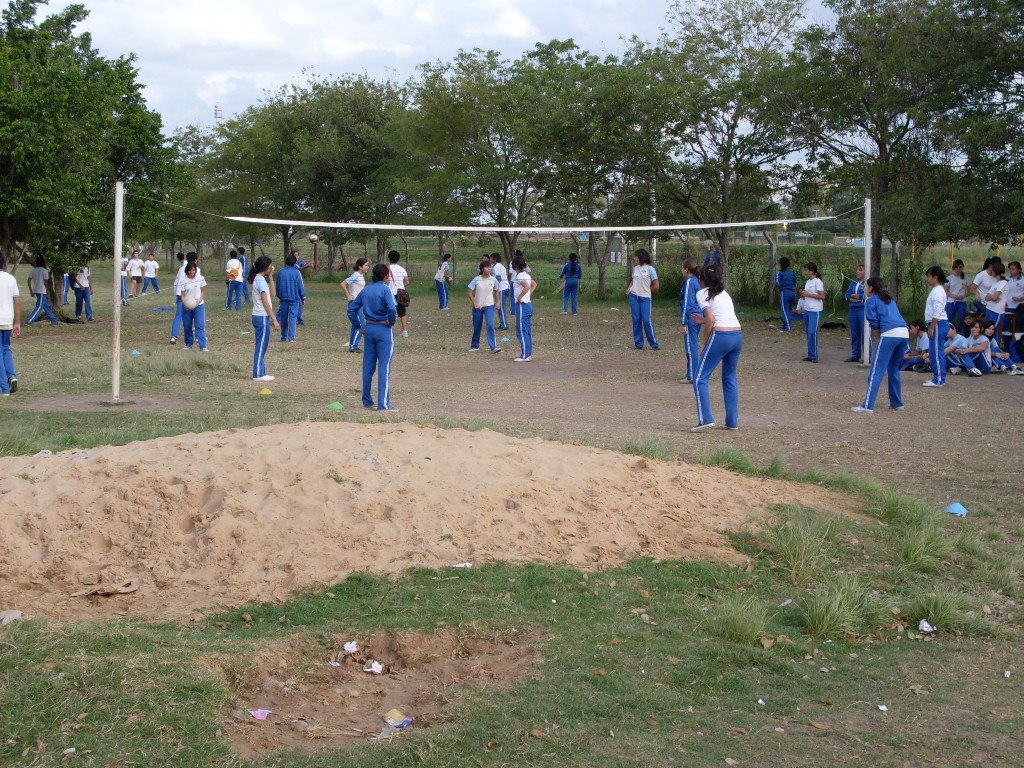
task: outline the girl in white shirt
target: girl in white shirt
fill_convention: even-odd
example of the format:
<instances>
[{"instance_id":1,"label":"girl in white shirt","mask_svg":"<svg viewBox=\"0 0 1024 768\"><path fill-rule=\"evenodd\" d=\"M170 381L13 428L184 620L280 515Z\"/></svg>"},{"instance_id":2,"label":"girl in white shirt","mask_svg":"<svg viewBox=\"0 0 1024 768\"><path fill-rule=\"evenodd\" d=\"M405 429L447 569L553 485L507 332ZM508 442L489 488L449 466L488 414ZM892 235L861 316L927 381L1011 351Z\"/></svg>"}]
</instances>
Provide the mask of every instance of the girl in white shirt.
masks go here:
<instances>
[{"instance_id":1,"label":"girl in white shirt","mask_svg":"<svg viewBox=\"0 0 1024 768\"><path fill-rule=\"evenodd\" d=\"M209 352L205 328L205 296L207 281L199 274L196 262L191 262L186 266L185 277L180 286L182 305L182 318L184 326L184 350L192 350L195 338L197 338L202 352Z\"/></svg>"},{"instance_id":2,"label":"girl in white shirt","mask_svg":"<svg viewBox=\"0 0 1024 768\"><path fill-rule=\"evenodd\" d=\"M515 296L514 313L516 319L517 335L521 345L521 353L519 357L515 358L514 362L532 362L533 343L532 338L532 318L533 314L532 295L538 285L525 270L526 266L525 258L519 255L513 259L512 266L517 270L515 279L512 285Z\"/></svg>"},{"instance_id":3,"label":"girl in white shirt","mask_svg":"<svg viewBox=\"0 0 1024 768\"><path fill-rule=\"evenodd\" d=\"M274 329L280 329L280 325L274 314L272 302L273 291L270 282L274 269L270 257L260 255L252 266L246 280L253 285L252 296L253 302L252 317L255 339L254 361L252 380L257 381L271 381L275 378L267 373L265 361L272 325Z\"/></svg>"},{"instance_id":4,"label":"girl in white shirt","mask_svg":"<svg viewBox=\"0 0 1024 768\"><path fill-rule=\"evenodd\" d=\"M486 320L487 340L491 351L497 353L502 351L497 345L494 322L495 305L500 299L498 283L491 275L491 260L483 260L479 266L479 274L468 284L468 293L473 306L473 333L471 342L470 351L479 351L481 331Z\"/></svg>"},{"instance_id":5,"label":"girl in white shirt","mask_svg":"<svg viewBox=\"0 0 1024 768\"><path fill-rule=\"evenodd\" d=\"M367 259L361 257L355 261L355 270L341 285L349 305L353 302L365 287L365 275L371 266ZM360 329L365 323L365 318L360 310L355 320L350 317L351 328L349 344L349 352L354 353L360 353L359 343L362 337Z\"/></svg>"},{"instance_id":6,"label":"girl in white shirt","mask_svg":"<svg viewBox=\"0 0 1024 768\"><path fill-rule=\"evenodd\" d=\"M660 285L657 273L652 265L649 253L644 249L640 249L635 253L637 264L633 269L631 280L626 292L628 298L632 316L634 342L636 349L644 349L644 336L652 349L659 350L660 346L656 338L651 316L652 304L652 293L659 289Z\"/></svg>"},{"instance_id":7,"label":"girl in white shirt","mask_svg":"<svg viewBox=\"0 0 1024 768\"><path fill-rule=\"evenodd\" d=\"M806 362L818 363L818 328L824 305L825 291L816 262L810 262L805 265L804 270L806 280L804 288L800 291L800 295L803 299L803 313L807 342L807 356L802 359Z\"/></svg>"},{"instance_id":8,"label":"girl in white shirt","mask_svg":"<svg viewBox=\"0 0 1024 768\"><path fill-rule=\"evenodd\" d=\"M923 383L927 387L942 387L946 382L947 369L945 351L945 346L950 324L949 324L946 310L948 297L945 287L947 280L944 270L936 264L926 270L927 279L931 289L926 301L924 321L928 324L927 331L929 342L929 359L933 375L931 380Z\"/></svg>"},{"instance_id":9,"label":"girl in white shirt","mask_svg":"<svg viewBox=\"0 0 1024 768\"><path fill-rule=\"evenodd\" d=\"M709 264L700 270L700 282L703 287L697 294L696 299L702 314L693 316L692 320L703 325L704 347L694 375L694 390L697 403L698 423L691 431L698 432L715 426L715 420L711 409L709 380L716 367L722 364L722 383L726 414L726 429L737 430L739 417L738 363L742 349L742 332L731 298L724 288L718 267Z\"/></svg>"},{"instance_id":10,"label":"girl in white shirt","mask_svg":"<svg viewBox=\"0 0 1024 768\"><path fill-rule=\"evenodd\" d=\"M439 305L439 310L448 310L449 300L449 285L451 281L450 271L452 255L445 253L435 275L435 284L438 295Z\"/></svg>"},{"instance_id":11,"label":"girl in white shirt","mask_svg":"<svg viewBox=\"0 0 1024 768\"><path fill-rule=\"evenodd\" d=\"M948 320L960 333L964 333L963 323L967 310L967 281L964 271L964 262L960 259L956 259L952 266L952 274L946 276L948 281L946 288L947 294L947 302L946 311Z\"/></svg>"}]
</instances>

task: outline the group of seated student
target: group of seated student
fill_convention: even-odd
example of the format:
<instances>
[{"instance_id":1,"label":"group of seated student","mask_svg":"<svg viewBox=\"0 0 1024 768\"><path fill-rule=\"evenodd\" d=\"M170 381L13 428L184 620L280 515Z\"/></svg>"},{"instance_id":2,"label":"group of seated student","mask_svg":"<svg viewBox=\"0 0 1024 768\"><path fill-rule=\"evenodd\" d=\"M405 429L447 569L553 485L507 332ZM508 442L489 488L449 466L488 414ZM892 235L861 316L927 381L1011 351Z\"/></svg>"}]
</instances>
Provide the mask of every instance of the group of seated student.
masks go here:
<instances>
[{"instance_id":1,"label":"group of seated student","mask_svg":"<svg viewBox=\"0 0 1024 768\"><path fill-rule=\"evenodd\" d=\"M1024 343L1014 338L1011 345L1006 342L1012 337L1004 336L1002 341L1008 348L1004 350L997 332L997 323L981 313L968 313L964 320L964 325L968 331L967 335L960 333L954 325L950 324L944 348L949 374L965 373L976 378L991 373L1004 373L1010 375L1024 375ZM927 326L923 320L914 320L909 325L911 348L904 356L902 370L911 370L917 372L931 372L929 361Z\"/></svg>"}]
</instances>

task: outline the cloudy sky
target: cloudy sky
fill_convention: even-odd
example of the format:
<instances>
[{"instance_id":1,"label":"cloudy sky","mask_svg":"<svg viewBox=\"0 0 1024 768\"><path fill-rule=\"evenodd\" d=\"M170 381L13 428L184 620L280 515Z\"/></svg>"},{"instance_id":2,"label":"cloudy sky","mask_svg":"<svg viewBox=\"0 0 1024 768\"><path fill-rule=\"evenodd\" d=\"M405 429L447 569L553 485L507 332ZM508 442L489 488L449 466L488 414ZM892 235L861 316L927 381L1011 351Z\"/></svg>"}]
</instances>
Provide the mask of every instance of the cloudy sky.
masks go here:
<instances>
[{"instance_id":1,"label":"cloudy sky","mask_svg":"<svg viewBox=\"0 0 1024 768\"><path fill-rule=\"evenodd\" d=\"M586 49L598 53L620 53L625 46L622 40L634 34L653 42L665 22L668 0L369 0L340 2L323 0L84 0L91 14L82 28L92 33L95 45L106 57L134 52L150 106L162 114L168 131L191 123L212 123L214 106L220 104L227 118L243 110L266 90L303 79L303 71L311 68L323 76L357 74L404 79L414 74L418 63L449 59L461 48L495 49L513 58L540 41L571 37ZM54 0L51 10L70 4L65 0Z\"/></svg>"}]
</instances>

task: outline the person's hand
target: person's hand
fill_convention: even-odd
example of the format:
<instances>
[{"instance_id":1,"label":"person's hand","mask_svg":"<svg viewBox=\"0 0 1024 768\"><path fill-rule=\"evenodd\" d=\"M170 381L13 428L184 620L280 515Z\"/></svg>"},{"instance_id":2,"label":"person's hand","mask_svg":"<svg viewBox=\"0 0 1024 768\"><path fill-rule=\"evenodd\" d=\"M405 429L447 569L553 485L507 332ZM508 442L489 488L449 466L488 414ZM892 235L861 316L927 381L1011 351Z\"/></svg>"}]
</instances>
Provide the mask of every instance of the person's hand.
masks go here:
<instances>
[{"instance_id":1,"label":"person's hand","mask_svg":"<svg viewBox=\"0 0 1024 768\"><path fill-rule=\"evenodd\" d=\"M935 331L933 328L929 327L927 330L927 335L929 339L931 339L935 338Z\"/></svg>"},{"instance_id":2,"label":"person's hand","mask_svg":"<svg viewBox=\"0 0 1024 768\"><path fill-rule=\"evenodd\" d=\"M16 338L20 335L21 331L21 327L20 323L16 323L13 327L12 332L12 337Z\"/></svg>"},{"instance_id":3,"label":"person's hand","mask_svg":"<svg viewBox=\"0 0 1024 768\"><path fill-rule=\"evenodd\" d=\"M687 336L688 334L688 330L686 326L685 325L681 325L680 327L679 325L679 331L683 336Z\"/></svg>"},{"instance_id":4,"label":"person's hand","mask_svg":"<svg viewBox=\"0 0 1024 768\"><path fill-rule=\"evenodd\" d=\"M271 322L273 322L273 328L279 331L281 327L279 322L275 319Z\"/></svg>"}]
</instances>

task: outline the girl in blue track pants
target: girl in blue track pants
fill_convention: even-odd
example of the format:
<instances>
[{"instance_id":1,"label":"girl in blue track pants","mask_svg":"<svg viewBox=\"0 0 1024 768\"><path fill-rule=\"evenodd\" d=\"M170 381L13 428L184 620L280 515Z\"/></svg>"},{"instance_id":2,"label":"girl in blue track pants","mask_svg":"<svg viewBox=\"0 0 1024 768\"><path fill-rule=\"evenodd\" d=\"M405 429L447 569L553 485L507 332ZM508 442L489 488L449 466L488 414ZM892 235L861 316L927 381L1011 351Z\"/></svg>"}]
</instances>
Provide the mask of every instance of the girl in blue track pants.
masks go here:
<instances>
[{"instance_id":1,"label":"girl in blue track pants","mask_svg":"<svg viewBox=\"0 0 1024 768\"><path fill-rule=\"evenodd\" d=\"M950 325L947 314L947 292L945 286L948 281L945 272L941 267L934 265L926 271L927 281L932 288L926 301L925 314L929 344L929 359L933 375L931 380L923 383L927 387L940 387L945 385L947 373L945 347Z\"/></svg>"},{"instance_id":2,"label":"girl in blue track pants","mask_svg":"<svg viewBox=\"0 0 1024 768\"><path fill-rule=\"evenodd\" d=\"M847 289L845 295L848 306L848 319L851 336L851 356L844 362L860 362L862 350L864 318L864 280L865 270L864 265L858 265L855 278Z\"/></svg>"},{"instance_id":3,"label":"girl in blue track pants","mask_svg":"<svg viewBox=\"0 0 1024 768\"><path fill-rule=\"evenodd\" d=\"M796 298L796 274L789 268L791 263L789 258L783 256L779 261L779 271L775 277L775 284L780 293L780 302L782 318L782 332L792 332L792 326L793 304Z\"/></svg>"},{"instance_id":4,"label":"girl in blue track pants","mask_svg":"<svg viewBox=\"0 0 1024 768\"><path fill-rule=\"evenodd\" d=\"M280 329L280 325L274 314L271 297L270 281L274 268L269 257L261 256L256 259L247 276L247 282L253 285L252 295L253 299L252 322L254 328L255 344L252 380L257 381L271 381L275 378L267 373L265 360L270 338L271 328Z\"/></svg>"},{"instance_id":5,"label":"girl in blue track pants","mask_svg":"<svg viewBox=\"0 0 1024 768\"><path fill-rule=\"evenodd\" d=\"M803 313L807 342L807 356L802 359L806 362L818 363L818 328L824 305L825 291L816 262L810 262L803 267L806 280L804 288L800 291L800 295L803 299Z\"/></svg>"},{"instance_id":6,"label":"girl in blue track pants","mask_svg":"<svg viewBox=\"0 0 1024 768\"><path fill-rule=\"evenodd\" d=\"M895 302L888 293L883 282L878 278L870 278L866 285L865 313L869 326L880 334L872 358L872 363L869 371L867 392L864 401L850 410L856 413L873 413L883 378L888 377L889 408L901 411L904 407L901 384L901 366L904 354L909 350L909 334L906 323Z\"/></svg>"},{"instance_id":7,"label":"girl in blue track pants","mask_svg":"<svg viewBox=\"0 0 1024 768\"><path fill-rule=\"evenodd\" d=\"M362 331L365 337L362 377L362 400L364 408L385 411L395 410L390 397L390 371L394 348L393 327L397 321L397 304L388 282L390 274L389 267L384 264L376 264L372 271L373 283L365 288L350 304L348 310L349 317L362 316L364 320ZM375 405L372 395L372 382L375 371L378 376L377 401Z\"/></svg>"},{"instance_id":8,"label":"girl in blue track pants","mask_svg":"<svg viewBox=\"0 0 1024 768\"><path fill-rule=\"evenodd\" d=\"M952 264L952 274L948 275L947 295L948 297L946 309L948 320L961 334L967 333L963 326L967 308L967 280L964 273L964 262L957 258Z\"/></svg>"},{"instance_id":9,"label":"girl in blue track pants","mask_svg":"<svg viewBox=\"0 0 1024 768\"><path fill-rule=\"evenodd\" d=\"M497 345L494 321L495 315L495 306L500 300L499 282L491 274L492 264L490 260L482 260L479 265L479 274L469 283L467 292L472 303L473 308L472 312L473 328L470 351L479 351L481 332L485 323L487 340L490 350L495 353L502 351Z\"/></svg>"},{"instance_id":10,"label":"girl in blue track pants","mask_svg":"<svg viewBox=\"0 0 1024 768\"><path fill-rule=\"evenodd\" d=\"M366 286L365 275L370 267L368 260L362 257L356 260L354 271L341 285L346 297L349 307ZM358 311L354 317L347 313L350 320L351 328L348 347L350 353L360 353L359 343L362 337L361 326L362 328L366 320Z\"/></svg>"},{"instance_id":11,"label":"girl in blue track pants","mask_svg":"<svg viewBox=\"0 0 1024 768\"><path fill-rule=\"evenodd\" d=\"M706 341L695 372L694 388L698 414L698 424L690 430L697 432L716 426L711 408L709 380L716 367L722 365L722 383L726 414L726 429L738 430L740 411L739 406L738 365L742 347L742 332L731 298L724 288L718 267L711 265L703 268L700 273L700 283L704 286L697 294L697 302L702 314L700 321L705 330Z\"/></svg>"},{"instance_id":12,"label":"girl in blue track pants","mask_svg":"<svg viewBox=\"0 0 1024 768\"><path fill-rule=\"evenodd\" d=\"M522 256L515 256L512 262L512 266L516 273L512 286L515 299L513 306L517 329L517 337L521 346L521 353L519 357L515 358L513 362L532 362L533 343L532 338L532 318L533 314L532 295L538 285L526 271L526 259Z\"/></svg>"},{"instance_id":13,"label":"girl in blue track pants","mask_svg":"<svg viewBox=\"0 0 1024 768\"><path fill-rule=\"evenodd\" d=\"M636 253L637 265L633 269L631 280L626 292L631 309L634 344L637 349L643 349L645 336L652 350L659 350L660 346L656 338L651 317L652 303L652 293L657 291L660 285L657 273L652 265L649 253L644 249L638 249Z\"/></svg>"},{"instance_id":14,"label":"girl in blue track pants","mask_svg":"<svg viewBox=\"0 0 1024 768\"><path fill-rule=\"evenodd\" d=\"M576 253L570 253L567 261L560 270L559 278L564 280L563 297L563 306L562 315L568 315L571 306L572 315L577 315L580 286L583 272Z\"/></svg>"},{"instance_id":15,"label":"girl in blue track pants","mask_svg":"<svg viewBox=\"0 0 1024 768\"><path fill-rule=\"evenodd\" d=\"M702 316L697 300L697 294L701 288L698 275L699 269L696 259L686 259L683 265L683 284L680 295L681 330L684 337L686 364L686 374L682 380L685 384L693 382L695 370L699 357L699 336L701 325L693 319L695 315Z\"/></svg>"},{"instance_id":16,"label":"girl in blue track pants","mask_svg":"<svg viewBox=\"0 0 1024 768\"><path fill-rule=\"evenodd\" d=\"M435 283L439 304L439 310L447 310L449 305L450 295L449 285L451 282L451 254L445 253L443 258L435 274Z\"/></svg>"}]
</instances>

